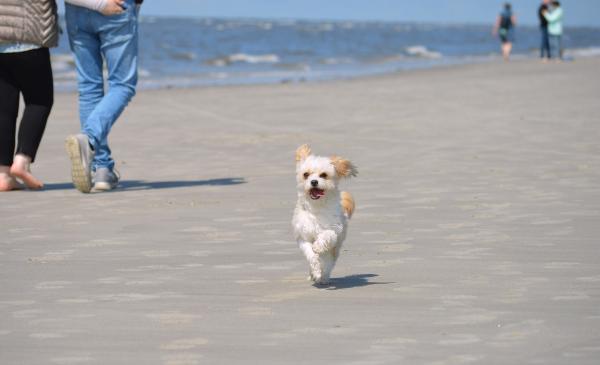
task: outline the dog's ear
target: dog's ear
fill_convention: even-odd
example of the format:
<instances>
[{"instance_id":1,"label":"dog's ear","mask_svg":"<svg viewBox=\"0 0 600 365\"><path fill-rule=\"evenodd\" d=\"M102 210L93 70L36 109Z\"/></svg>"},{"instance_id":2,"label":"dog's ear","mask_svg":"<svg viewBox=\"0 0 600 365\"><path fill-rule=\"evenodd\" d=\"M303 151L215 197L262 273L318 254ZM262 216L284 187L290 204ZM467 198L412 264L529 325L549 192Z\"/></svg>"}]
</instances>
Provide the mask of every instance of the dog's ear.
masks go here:
<instances>
[{"instance_id":1,"label":"dog's ear","mask_svg":"<svg viewBox=\"0 0 600 365\"><path fill-rule=\"evenodd\" d=\"M356 168L352 162L346 159L336 156L331 156L331 162L334 167L336 172L338 176L343 177L353 177L357 176L358 172L357 168Z\"/></svg>"},{"instance_id":2,"label":"dog's ear","mask_svg":"<svg viewBox=\"0 0 600 365\"><path fill-rule=\"evenodd\" d=\"M298 163L306 159L311 153L311 151L310 147L306 144L305 144L301 146L296 150L296 162Z\"/></svg>"}]
</instances>

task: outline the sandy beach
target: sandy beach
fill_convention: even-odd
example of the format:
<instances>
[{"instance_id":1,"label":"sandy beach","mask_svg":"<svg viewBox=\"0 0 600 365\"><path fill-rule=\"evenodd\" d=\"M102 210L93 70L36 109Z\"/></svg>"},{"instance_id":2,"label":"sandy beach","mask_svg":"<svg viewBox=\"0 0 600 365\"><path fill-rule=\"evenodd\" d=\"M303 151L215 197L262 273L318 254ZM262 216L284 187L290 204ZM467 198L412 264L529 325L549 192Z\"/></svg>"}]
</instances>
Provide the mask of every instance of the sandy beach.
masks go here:
<instances>
[{"instance_id":1,"label":"sandy beach","mask_svg":"<svg viewBox=\"0 0 600 365\"><path fill-rule=\"evenodd\" d=\"M109 193L84 195L72 188L64 137L78 131L77 94L58 94L33 172L46 183L46 190L0 194L0 364L153 364L176 365L213 364L599 364L600 349L600 58L589 58L561 64L542 64L533 60L440 68L369 78L333 82L140 91L111 133L111 143L122 178L121 189ZM355 195L358 207L330 287L316 288L306 281L307 265L291 235L290 221L295 202L294 149L309 142L316 153L347 156L359 167L360 175L345 187Z\"/></svg>"}]
</instances>

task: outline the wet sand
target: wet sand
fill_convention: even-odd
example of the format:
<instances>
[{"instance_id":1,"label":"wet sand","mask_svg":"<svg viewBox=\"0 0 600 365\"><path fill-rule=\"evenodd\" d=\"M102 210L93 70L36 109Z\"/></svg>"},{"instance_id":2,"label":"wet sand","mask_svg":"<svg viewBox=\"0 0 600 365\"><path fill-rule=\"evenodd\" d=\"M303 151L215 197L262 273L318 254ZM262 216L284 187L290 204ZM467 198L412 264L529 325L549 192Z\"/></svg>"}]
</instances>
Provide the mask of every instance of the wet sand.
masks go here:
<instances>
[{"instance_id":1,"label":"wet sand","mask_svg":"<svg viewBox=\"0 0 600 365\"><path fill-rule=\"evenodd\" d=\"M64 137L78 129L76 94L58 94L34 171L46 184L46 191L0 194L0 364L428 364L597 364L600 356L600 59L582 59L572 63L543 65L533 61L463 66L349 81L140 92L110 135L113 151L123 178L122 188L110 193L82 195L71 187ZM308 267L291 236L290 221L295 202L294 149L302 143L310 143L316 153L343 155L359 166L360 176L346 186L357 199L357 209L330 287L318 289L305 280Z\"/></svg>"}]
</instances>

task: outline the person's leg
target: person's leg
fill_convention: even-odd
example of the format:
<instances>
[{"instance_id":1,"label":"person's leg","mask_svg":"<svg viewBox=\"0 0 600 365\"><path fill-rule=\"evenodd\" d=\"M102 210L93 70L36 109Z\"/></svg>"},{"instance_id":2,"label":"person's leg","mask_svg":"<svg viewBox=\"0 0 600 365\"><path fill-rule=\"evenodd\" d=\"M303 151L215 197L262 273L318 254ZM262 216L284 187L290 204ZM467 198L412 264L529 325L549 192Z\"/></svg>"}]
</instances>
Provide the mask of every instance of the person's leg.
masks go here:
<instances>
[{"instance_id":1,"label":"person's leg","mask_svg":"<svg viewBox=\"0 0 600 365\"><path fill-rule=\"evenodd\" d=\"M138 37L137 32L137 15L133 2L129 0L128 9L121 15L106 17L99 14L95 15L95 22L100 39L102 53L106 62L108 73L108 89L101 101L88 117L85 132L94 135L96 148L95 168L104 168L113 169L114 163L108 143L108 136L112 127L129 102L135 94L137 81Z\"/></svg>"},{"instance_id":2,"label":"person's leg","mask_svg":"<svg viewBox=\"0 0 600 365\"><path fill-rule=\"evenodd\" d=\"M540 52L540 58L544 59L549 58L549 51L550 53L549 46L549 42L547 28L545 27L541 27L540 30L541 35Z\"/></svg>"},{"instance_id":3,"label":"person's leg","mask_svg":"<svg viewBox=\"0 0 600 365\"><path fill-rule=\"evenodd\" d=\"M19 104L19 94L20 92L12 75L14 60L13 54L0 54L0 95L3 97L0 97L0 165L4 166L8 166L12 165L15 148L15 143L16 127Z\"/></svg>"},{"instance_id":4,"label":"person's leg","mask_svg":"<svg viewBox=\"0 0 600 365\"><path fill-rule=\"evenodd\" d=\"M544 28L544 44L546 56L546 58L550 59L550 47L549 34L547 28Z\"/></svg>"},{"instance_id":5,"label":"person's leg","mask_svg":"<svg viewBox=\"0 0 600 365\"><path fill-rule=\"evenodd\" d=\"M554 35L550 35L548 38L550 43L550 58L559 58L559 54L560 50L559 41L558 37Z\"/></svg>"},{"instance_id":6,"label":"person's leg","mask_svg":"<svg viewBox=\"0 0 600 365\"><path fill-rule=\"evenodd\" d=\"M92 180L91 176L94 153L92 148L96 148L97 139L93 134L89 134L88 121L89 117L104 95L104 91L102 71L102 57L100 49L100 40L91 25L91 19L95 12L81 7L66 4L65 13L70 46L74 55L78 77L80 120L82 134L68 136L66 142L66 148L71 161L71 174L74 185L80 192L89 193L92 187Z\"/></svg>"},{"instance_id":7,"label":"person's leg","mask_svg":"<svg viewBox=\"0 0 600 365\"><path fill-rule=\"evenodd\" d=\"M558 37L557 35L558 53L559 60L563 61L563 52L562 35L559 35Z\"/></svg>"},{"instance_id":8,"label":"person's leg","mask_svg":"<svg viewBox=\"0 0 600 365\"><path fill-rule=\"evenodd\" d=\"M36 189L42 188L43 184L30 173L30 163L34 162L53 103L53 82L49 48L40 48L35 50L19 53L17 57L19 62L16 68L15 78L23 95L25 107L19 129L18 145L15 159L10 171L12 175L21 179L29 188Z\"/></svg>"},{"instance_id":9,"label":"person's leg","mask_svg":"<svg viewBox=\"0 0 600 365\"><path fill-rule=\"evenodd\" d=\"M16 123L18 114L19 100L19 91L12 78L12 72L8 71L12 68L11 55L5 54L0 54L0 96L0 128L0 191L7 191L19 188L19 186L15 179L10 175L10 167L13 163L13 157L15 146Z\"/></svg>"},{"instance_id":10,"label":"person's leg","mask_svg":"<svg viewBox=\"0 0 600 365\"><path fill-rule=\"evenodd\" d=\"M546 57L544 55L544 28L542 27L540 27L540 58L544 59L542 58Z\"/></svg>"},{"instance_id":11,"label":"person's leg","mask_svg":"<svg viewBox=\"0 0 600 365\"><path fill-rule=\"evenodd\" d=\"M510 55L512 48L512 43L508 41L502 43L502 52L503 58L505 61L509 61Z\"/></svg>"},{"instance_id":12,"label":"person's leg","mask_svg":"<svg viewBox=\"0 0 600 365\"><path fill-rule=\"evenodd\" d=\"M53 80L49 49L47 48L41 48L20 53L18 71L15 77L20 88L25 103L25 107L19 129L19 137L18 141L17 154L23 154L30 157L33 163L35 161L35 157L45 129L46 123L51 111L53 103Z\"/></svg>"},{"instance_id":13,"label":"person's leg","mask_svg":"<svg viewBox=\"0 0 600 365\"><path fill-rule=\"evenodd\" d=\"M79 108L81 130L85 131L88 117L100 102L104 95L104 87L102 70L103 64L99 37L89 26L91 16L93 15L90 10L68 4L66 4L65 12L67 29L69 37L69 44L74 56L78 76ZM93 144L93 136L89 135L90 139Z\"/></svg>"}]
</instances>

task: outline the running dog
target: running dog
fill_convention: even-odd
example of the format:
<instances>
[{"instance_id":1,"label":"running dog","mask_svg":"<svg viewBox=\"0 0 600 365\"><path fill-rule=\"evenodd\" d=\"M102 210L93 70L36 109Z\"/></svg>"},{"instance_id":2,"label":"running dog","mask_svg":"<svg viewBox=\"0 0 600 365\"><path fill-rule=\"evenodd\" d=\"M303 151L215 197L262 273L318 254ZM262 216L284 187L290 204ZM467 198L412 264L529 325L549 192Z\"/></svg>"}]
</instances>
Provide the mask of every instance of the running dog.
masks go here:
<instances>
[{"instance_id":1,"label":"running dog","mask_svg":"<svg viewBox=\"0 0 600 365\"><path fill-rule=\"evenodd\" d=\"M301 145L296 152L296 168L297 192L298 198L294 213L292 222L294 234L300 249L308 261L310 268L310 280L319 285L325 285L329 283L330 275L338 257L347 232L348 222L354 212L355 204L352 196L349 192L340 191L338 186L341 180L356 176L358 172L355 166L348 160L337 156L327 157L315 156L308 145Z\"/></svg>"}]
</instances>

